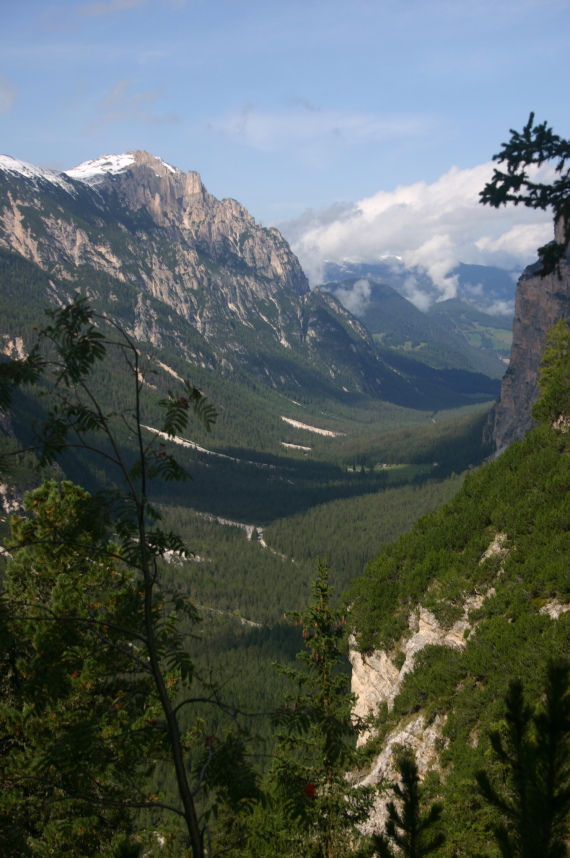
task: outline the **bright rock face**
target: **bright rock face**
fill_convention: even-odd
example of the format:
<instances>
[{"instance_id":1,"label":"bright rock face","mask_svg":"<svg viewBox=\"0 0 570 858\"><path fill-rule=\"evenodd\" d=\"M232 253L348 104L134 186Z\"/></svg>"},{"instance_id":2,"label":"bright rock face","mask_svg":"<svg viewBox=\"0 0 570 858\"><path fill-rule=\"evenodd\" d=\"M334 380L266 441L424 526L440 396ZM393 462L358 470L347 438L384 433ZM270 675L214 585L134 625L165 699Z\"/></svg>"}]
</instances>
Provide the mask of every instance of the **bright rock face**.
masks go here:
<instances>
[{"instance_id":1,"label":"bright rock face","mask_svg":"<svg viewBox=\"0 0 570 858\"><path fill-rule=\"evenodd\" d=\"M401 667L397 667L392 657L382 649L363 654L356 649L356 640L351 637L349 655L352 668L351 691L357 697L353 711L356 717L365 719L370 715L376 715L384 703L391 711L406 675L414 670L416 658L425 647L432 645L463 650L474 627L469 615L481 607L485 599L496 593L492 586L484 593L468 595L464 600L462 616L449 628L442 628L433 614L420 605L410 615L408 620L409 632L398 644ZM443 730L448 716L441 714L429 721L420 713L412 719L406 718L386 736L382 748L365 777L359 779L359 784L367 786L397 780L395 762L399 749L404 747L413 752L422 780L430 769L439 769L439 753L447 740L443 738ZM372 813L361 829L369 834L382 830L387 819L386 796L381 794L375 801ZM503 559L509 551L506 547L506 534L498 533L480 559L480 563L491 557L498 556ZM357 745L362 745L374 737L374 730L366 730L360 734Z\"/></svg>"},{"instance_id":2,"label":"bright rock face","mask_svg":"<svg viewBox=\"0 0 570 858\"><path fill-rule=\"evenodd\" d=\"M560 276L556 272L542 278L537 272L538 265L529 266L523 273L517 285L512 347L510 363L502 383L500 396L490 415L485 431L485 440L493 445L498 455L514 440L522 438L532 425L531 409L538 396L537 381L542 349L549 329L560 318L570 319L570 259L568 255L560 267ZM562 241L562 225L558 224L556 230L557 241Z\"/></svg>"},{"instance_id":3,"label":"bright rock face","mask_svg":"<svg viewBox=\"0 0 570 858\"><path fill-rule=\"evenodd\" d=\"M331 389L359 391L379 395L387 386L402 387L395 374L381 362L365 329L330 295L312 291L298 261L277 229L263 227L234 199L219 200L208 193L197 172L186 173L145 152L135 151L120 155L106 155L62 173L37 167L0 155L0 248L17 253L39 266L52 279L54 292L48 300L66 300L77 289L103 310L117 316L133 336L159 347L173 338L187 360L228 374L241 367L275 388L284 382L302 385L307 366Z\"/></svg>"}]
</instances>

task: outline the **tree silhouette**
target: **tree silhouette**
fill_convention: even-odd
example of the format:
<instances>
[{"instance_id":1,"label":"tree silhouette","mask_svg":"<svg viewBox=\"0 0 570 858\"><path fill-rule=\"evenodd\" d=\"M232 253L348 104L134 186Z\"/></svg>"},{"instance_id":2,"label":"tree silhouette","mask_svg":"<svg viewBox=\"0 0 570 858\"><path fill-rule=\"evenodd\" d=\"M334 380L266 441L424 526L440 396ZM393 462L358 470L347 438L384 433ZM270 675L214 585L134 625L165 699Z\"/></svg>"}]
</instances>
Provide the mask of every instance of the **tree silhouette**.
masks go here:
<instances>
[{"instance_id":1,"label":"tree silhouette","mask_svg":"<svg viewBox=\"0 0 570 858\"><path fill-rule=\"evenodd\" d=\"M555 220L561 222L563 231L563 242L552 242L538 250L543 276L558 269L570 243L570 142L553 133L546 122L534 125L534 113L531 113L528 121L521 132L510 129L511 138L492 159L501 163L506 163L506 171L495 169L492 179L480 194L480 202L497 208L510 202L541 210L552 208ZM548 162L554 162L556 178L549 182L538 181L534 171L529 171L529 167L540 167Z\"/></svg>"},{"instance_id":2,"label":"tree silhouette","mask_svg":"<svg viewBox=\"0 0 570 858\"><path fill-rule=\"evenodd\" d=\"M560 662L549 665L544 705L534 708L525 701L522 684L519 680L511 683L506 697L505 726L503 733L495 732L490 734L491 744L503 776L491 778L487 772L481 770L476 776L481 794L488 803L497 810L502 820L493 831L502 858L563 858L568 855L568 840L570 832L570 672L568 664Z\"/></svg>"},{"instance_id":3,"label":"tree silhouette","mask_svg":"<svg viewBox=\"0 0 570 858\"><path fill-rule=\"evenodd\" d=\"M440 822L443 806L440 802L434 802L425 813L422 809L422 797L417 764L412 754L406 753L400 756L396 763L396 767L401 779L401 783L396 782L391 787L399 803L392 801L387 804L388 817L384 835L374 835L374 843L376 854L383 858L395 858L396 854L406 858L423 858L438 849L446 841L443 831L433 831L434 827ZM397 854L393 851L392 844L398 848Z\"/></svg>"}]
</instances>

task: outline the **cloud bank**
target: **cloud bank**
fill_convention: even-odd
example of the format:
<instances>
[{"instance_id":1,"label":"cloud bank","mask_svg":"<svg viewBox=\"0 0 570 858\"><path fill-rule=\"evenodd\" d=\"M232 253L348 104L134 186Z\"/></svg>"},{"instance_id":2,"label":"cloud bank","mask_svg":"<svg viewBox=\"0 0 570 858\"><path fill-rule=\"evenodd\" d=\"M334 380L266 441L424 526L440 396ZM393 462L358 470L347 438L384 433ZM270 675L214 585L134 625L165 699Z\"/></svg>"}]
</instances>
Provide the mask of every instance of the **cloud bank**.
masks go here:
<instances>
[{"instance_id":1,"label":"cloud bank","mask_svg":"<svg viewBox=\"0 0 570 858\"><path fill-rule=\"evenodd\" d=\"M342 286L335 290L335 295L348 310L355 316L359 317L363 315L369 303L371 292L371 285L367 279L360 279L353 284L352 288L344 288Z\"/></svg>"},{"instance_id":2,"label":"cloud bank","mask_svg":"<svg viewBox=\"0 0 570 858\"><path fill-rule=\"evenodd\" d=\"M492 176L493 164L487 163L470 169L452 168L432 184L420 182L388 192L381 191L354 204L344 203L317 212L307 211L297 219L276 224L292 247L314 287L322 281L324 262L376 263L387 257L398 257L404 266L427 274L433 282L441 299L455 297L458 279L451 273L458 263L489 265L516 271L535 260L537 248L553 238L552 214L510 205L497 210L479 204L479 193ZM411 277L407 296L419 306L430 302Z\"/></svg>"}]
</instances>

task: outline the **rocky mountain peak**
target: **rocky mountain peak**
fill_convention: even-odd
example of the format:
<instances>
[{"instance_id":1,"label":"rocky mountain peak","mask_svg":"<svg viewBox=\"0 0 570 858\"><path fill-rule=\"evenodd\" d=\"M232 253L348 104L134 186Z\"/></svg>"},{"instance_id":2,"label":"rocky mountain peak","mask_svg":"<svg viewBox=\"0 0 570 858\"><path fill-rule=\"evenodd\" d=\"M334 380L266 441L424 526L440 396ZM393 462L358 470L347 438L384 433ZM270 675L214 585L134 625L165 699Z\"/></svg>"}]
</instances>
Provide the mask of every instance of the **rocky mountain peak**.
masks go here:
<instances>
[{"instance_id":1,"label":"rocky mountain peak","mask_svg":"<svg viewBox=\"0 0 570 858\"><path fill-rule=\"evenodd\" d=\"M152 299L167 307L210 343L218 360L230 363L224 355L243 353L242 332L258 328L272 343L288 349L305 341L303 299L309 295L309 285L297 259L278 230L262 228L240 203L232 199L218 200L206 190L197 171L184 172L143 150L114 155L107 154L59 174L5 157L0 163L0 246L30 259L55 281L77 289L88 283L90 295L101 297L108 288L113 295L125 289L136 289L134 334L158 344L162 336L149 321Z\"/></svg>"},{"instance_id":2,"label":"rocky mountain peak","mask_svg":"<svg viewBox=\"0 0 570 858\"><path fill-rule=\"evenodd\" d=\"M100 193L115 193L120 201L134 210L146 207L157 223L163 224L172 220L173 215L179 214L195 206L199 201L209 197L198 172L192 171L187 173L169 164L162 159L142 150L136 150L120 155L104 155L97 159L85 162L66 172L67 176L93 187ZM215 200L211 196L210 203Z\"/></svg>"},{"instance_id":3,"label":"rocky mountain peak","mask_svg":"<svg viewBox=\"0 0 570 858\"><path fill-rule=\"evenodd\" d=\"M146 167L152 170L156 175L161 177L178 174L184 176L184 172L172 166L162 159L143 150L134 150L123 154L106 154L95 159L84 162L64 172L67 176L91 185L96 185L104 182L106 178L123 173L135 171L141 167Z\"/></svg>"}]
</instances>

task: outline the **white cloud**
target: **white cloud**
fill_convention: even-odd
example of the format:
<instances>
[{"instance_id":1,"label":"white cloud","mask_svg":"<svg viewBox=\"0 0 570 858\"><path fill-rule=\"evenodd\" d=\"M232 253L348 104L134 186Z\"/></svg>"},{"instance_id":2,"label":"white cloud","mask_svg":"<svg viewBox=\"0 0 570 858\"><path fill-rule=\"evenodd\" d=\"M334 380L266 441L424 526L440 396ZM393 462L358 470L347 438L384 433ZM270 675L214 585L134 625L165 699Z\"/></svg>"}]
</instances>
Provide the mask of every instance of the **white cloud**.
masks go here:
<instances>
[{"instance_id":1,"label":"white cloud","mask_svg":"<svg viewBox=\"0 0 570 858\"><path fill-rule=\"evenodd\" d=\"M350 288L339 287L335 291L335 295L348 310L354 315L358 317L363 315L370 300L371 286L368 280L364 279L360 279Z\"/></svg>"},{"instance_id":2,"label":"white cloud","mask_svg":"<svg viewBox=\"0 0 570 858\"><path fill-rule=\"evenodd\" d=\"M469 169L461 170L454 167L432 184L421 182L407 186L400 186L389 192L381 191L350 206L346 204L319 212L307 212L296 220L277 224L298 256L313 285L321 282L323 266L326 261L339 263L348 258L351 262L372 264L386 257L399 257L405 267L416 268L430 276L443 298L454 297L457 284L452 272L458 263L493 265L508 269L520 268L536 259L536 249L554 237L551 213L510 206L496 210L479 204L479 193L492 176L493 165L488 163ZM427 300L413 277L409 279L408 293L419 306Z\"/></svg>"},{"instance_id":3,"label":"white cloud","mask_svg":"<svg viewBox=\"0 0 570 858\"><path fill-rule=\"evenodd\" d=\"M118 121L142 121L157 125L169 124L179 122L179 117L173 113L158 114L154 112L154 106L156 102L162 95L161 89L157 88L140 92L133 91L131 79L124 78L112 85L107 94L101 101L98 109L99 117L90 127L90 131L97 132L109 124Z\"/></svg>"},{"instance_id":4,"label":"white cloud","mask_svg":"<svg viewBox=\"0 0 570 858\"><path fill-rule=\"evenodd\" d=\"M209 127L227 136L231 139L261 151L277 151L316 145L337 148L346 148L363 144L397 138L423 135L434 125L434 119L423 115L389 115L320 109L303 98L297 98L286 108L270 111L264 110L253 104L246 104L237 112L210 121Z\"/></svg>"},{"instance_id":5,"label":"white cloud","mask_svg":"<svg viewBox=\"0 0 570 858\"><path fill-rule=\"evenodd\" d=\"M0 115L9 112L15 103L17 92L16 87L11 80L0 73Z\"/></svg>"}]
</instances>

